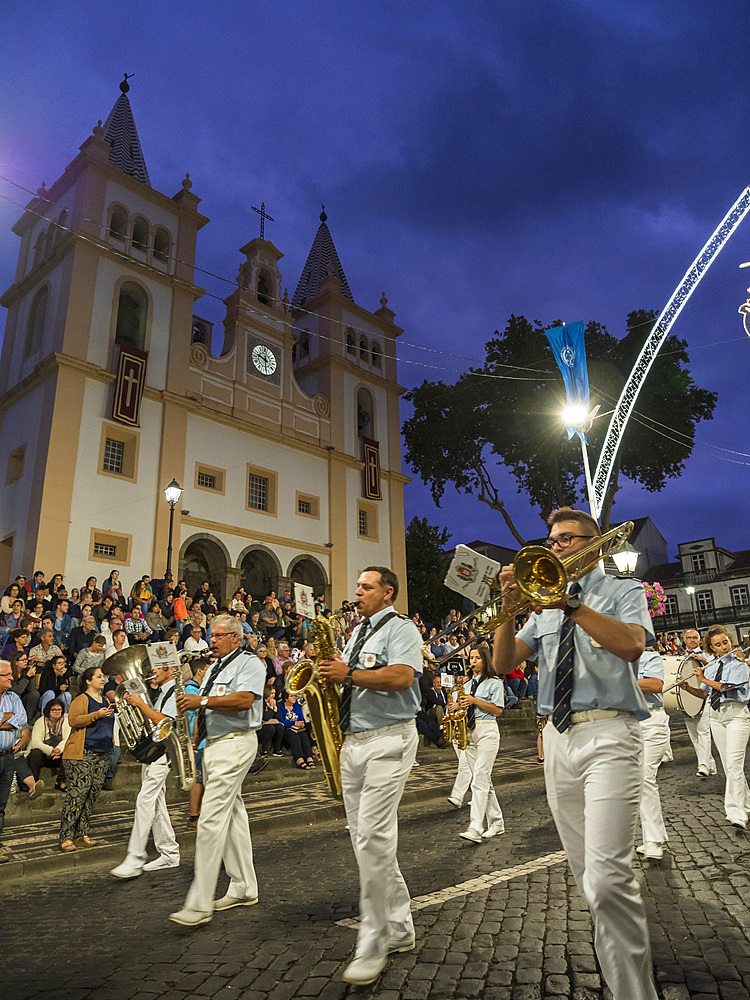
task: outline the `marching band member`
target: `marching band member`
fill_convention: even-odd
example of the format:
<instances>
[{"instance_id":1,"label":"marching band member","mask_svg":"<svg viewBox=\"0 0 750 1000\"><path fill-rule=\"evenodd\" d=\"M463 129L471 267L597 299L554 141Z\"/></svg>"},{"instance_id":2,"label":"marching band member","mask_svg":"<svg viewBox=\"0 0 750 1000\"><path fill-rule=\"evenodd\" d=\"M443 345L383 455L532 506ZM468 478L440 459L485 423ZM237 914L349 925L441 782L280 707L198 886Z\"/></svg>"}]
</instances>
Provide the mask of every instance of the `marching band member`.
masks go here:
<instances>
[{"instance_id":1,"label":"marching band member","mask_svg":"<svg viewBox=\"0 0 750 1000\"><path fill-rule=\"evenodd\" d=\"M206 674L199 695L185 693L177 700L178 711L199 709L195 722L195 744L206 739L202 765L205 790L196 836L194 877L183 908L170 915L170 921L186 926L195 926L211 921L214 911L257 904L258 892L247 811L242 796L242 783L257 754L257 731L261 725L266 668L257 656L243 651L240 645L244 632L240 620L230 615L218 615L212 620L210 646L217 658ZM222 860L230 881L227 893L218 900L213 900Z\"/></svg>"},{"instance_id":2,"label":"marching band member","mask_svg":"<svg viewBox=\"0 0 750 1000\"><path fill-rule=\"evenodd\" d=\"M469 689L460 700L461 707L466 710L469 733L469 744L465 752L467 762L472 774L471 788L472 792L469 827L458 835L476 844L505 832L504 819L492 782L492 770L499 748L499 732L496 719L502 714L504 703L504 687L502 681L493 675L490 652L485 645L478 648L472 648L469 654L469 666L472 672Z\"/></svg>"},{"instance_id":3,"label":"marching band member","mask_svg":"<svg viewBox=\"0 0 750 1000\"><path fill-rule=\"evenodd\" d=\"M150 764L142 764L142 785L136 800L134 822L128 845L127 854L123 862L110 871L115 878L128 879L136 878L144 871L151 871L179 867L180 853L166 805L166 784L170 769L166 752L162 757ZM125 696L128 704L136 708L153 723L157 724L166 718L174 719L177 714L174 692L173 669L155 666L152 673L159 688L153 706L137 695L129 693ZM159 856L147 863L147 844L151 832Z\"/></svg>"},{"instance_id":4,"label":"marching band member","mask_svg":"<svg viewBox=\"0 0 750 1000\"><path fill-rule=\"evenodd\" d=\"M643 843L636 848L637 853L649 860L658 860L662 858L664 845L668 839L663 816L657 781L657 771L663 759L665 750L669 743L669 729L668 718L663 707L662 691L664 678L664 664L660 654L650 645L638 661L638 684L649 707L650 717L640 722L644 740L643 769L643 789L640 807L640 816L643 838Z\"/></svg>"},{"instance_id":5,"label":"marching band member","mask_svg":"<svg viewBox=\"0 0 750 1000\"><path fill-rule=\"evenodd\" d=\"M398 614L391 608L400 588L396 575L389 568L369 566L359 574L355 599L363 619L339 657L317 664L323 680L343 685L340 707L340 726L345 736L340 761L344 806L360 877L360 923L354 959L344 971L343 981L362 986L375 981L387 963L388 953L413 950L415 941L409 894L396 857L398 834L397 812L408 775L415 761L418 739L415 718L421 704L419 677L422 671L421 636L412 620Z\"/></svg>"},{"instance_id":6,"label":"marching band member","mask_svg":"<svg viewBox=\"0 0 750 1000\"><path fill-rule=\"evenodd\" d=\"M733 651L733 644L723 626L717 625L708 629L705 639L708 651L716 657L696 675L704 697L709 699L709 715L711 734L719 752L726 777L724 805L727 821L744 831L750 818L750 792L744 771L746 751L750 732L750 712L747 707L750 696L750 669L747 663L739 659ZM731 686L729 691L724 689L725 684Z\"/></svg>"},{"instance_id":7,"label":"marching band member","mask_svg":"<svg viewBox=\"0 0 750 1000\"><path fill-rule=\"evenodd\" d=\"M467 757L467 749L460 749L454 740L453 745L458 761L458 768L455 780L448 801L454 808L459 809L463 808L465 798L471 785L472 775L472 769ZM455 687L446 691L446 711L451 712L456 708Z\"/></svg>"},{"instance_id":8,"label":"marching band member","mask_svg":"<svg viewBox=\"0 0 750 1000\"><path fill-rule=\"evenodd\" d=\"M515 636L513 616L496 629L493 664L497 673L507 674L525 660L539 656L539 713L551 716L543 734L548 803L574 876L590 907L595 929L595 948L607 984L616 1000L657 1000L653 978L647 922L640 890L631 868L642 785L643 736L639 722L650 714L636 682L636 662L644 651L646 640L654 642L644 589L638 581L607 576L598 561L557 603L545 608L532 605L533 615ZM601 534L597 521L585 512L562 508L550 514L548 546L566 558ZM518 600L512 566L504 566L500 575L507 610Z\"/></svg>"},{"instance_id":9,"label":"marching band member","mask_svg":"<svg viewBox=\"0 0 750 1000\"><path fill-rule=\"evenodd\" d=\"M712 754L710 725L708 708L704 708L697 717L685 716L685 722L688 734L695 750L698 762L697 775L703 777L716 774L716 764ZM688 658L692 657L705 666L709 658L704 655L701 648L701 638L699 632L695 629L689 629L684 633L685 653L677 669L679 676Z\"/></svg>"}]
</instances>

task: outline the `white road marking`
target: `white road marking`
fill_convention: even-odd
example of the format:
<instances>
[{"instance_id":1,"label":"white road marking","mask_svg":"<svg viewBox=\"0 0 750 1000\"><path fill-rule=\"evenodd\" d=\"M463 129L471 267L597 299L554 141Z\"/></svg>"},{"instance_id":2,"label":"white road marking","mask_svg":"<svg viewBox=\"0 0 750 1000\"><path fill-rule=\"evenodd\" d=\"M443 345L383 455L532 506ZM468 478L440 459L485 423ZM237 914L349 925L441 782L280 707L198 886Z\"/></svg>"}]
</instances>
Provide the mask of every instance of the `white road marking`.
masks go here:
<instances>
[{"instance_id":1,"label":"white road marking","mask_svg":"<svg viewBox=\"0 0 750 1000\"><path fill-rule=\"evenodd\" d=\"M449 900L483 890L542 869L564 863L566 859L565 851L559 851L510 868L494 871L429 894L413 898L411 902L412 911L419 910L434 905L440 905ZM339 926L356 929L359 925L359 919L348 918L335 922Z\"/></svg>"}]
</instances>

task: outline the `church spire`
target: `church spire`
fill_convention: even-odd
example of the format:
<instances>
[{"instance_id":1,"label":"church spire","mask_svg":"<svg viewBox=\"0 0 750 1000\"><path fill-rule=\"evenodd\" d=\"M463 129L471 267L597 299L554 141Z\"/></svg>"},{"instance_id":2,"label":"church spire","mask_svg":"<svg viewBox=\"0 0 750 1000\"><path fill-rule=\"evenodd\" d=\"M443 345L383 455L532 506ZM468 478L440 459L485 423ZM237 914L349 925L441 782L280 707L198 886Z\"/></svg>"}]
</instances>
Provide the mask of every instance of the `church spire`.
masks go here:
<instances>
[{"instance_id":1,"label":"church spire","mask_svg":"<svg viewBox=\"0 0 750 1000\"><path fill-rule=\"evenodd\" d=\"M129 77L126 73L120 85L121 94L112 109L103 127L104 137L112 148L108 159L128 174L150 186L150 182L131 107L127 94L130 88L128 82Z\"/></svg>"},{"instance_id":2,"label":"church spire","mask_svg":"<svg viewBox=\"0 0 750 1000\"><path fill-rule=\"evenodd\" d=\"M292 308L298 307L311 300L319 293L322 281L331 273L339 280L340 294L349 300L354 301L333 240L326 223L328 219L323 205L320 217L321 222L315 237L292 301Z\"/></svg>"}]
</instances>

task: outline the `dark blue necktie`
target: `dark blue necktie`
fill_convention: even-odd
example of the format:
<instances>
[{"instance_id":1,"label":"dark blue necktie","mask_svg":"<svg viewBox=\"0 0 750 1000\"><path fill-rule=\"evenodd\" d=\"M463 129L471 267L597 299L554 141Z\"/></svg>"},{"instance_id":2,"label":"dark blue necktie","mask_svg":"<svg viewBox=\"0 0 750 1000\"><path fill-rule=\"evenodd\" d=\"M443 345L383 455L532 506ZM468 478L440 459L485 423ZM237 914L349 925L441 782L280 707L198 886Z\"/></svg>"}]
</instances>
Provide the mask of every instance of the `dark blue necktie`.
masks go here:
<instances>
[{"instance_id":1,"label":"dark blue necktie","mask_svg":"<svg viewBox=\"0 0 750 1000\"><path fill-rule=\"evenodd\" d=\"M347 732L350 724L352 689L351 683L346 683L342 689L339 707L339 726L342 732ZM370 622L367 618L361 626L348 659L348 666L354 669L358 664L359 656L366 641L370 626Z\"/></svg>"},{"instance_id":2,"label":"dark blue necktie","mask_svg":"<svg viewBox=\"0 0 750 1000\"><path fill-rule=\"evenodd\" d=\"M475 728L476 723L475 714L475 706L472 704L467 707L466 716L467 728L472 732ZM475 696L476 691L480 681L474 677L471 682L470 693L471 696Z\"/></svg>"},{"instance_id":3,"label":"dark blue necktie","mask_svg":"<svg viewBox=\"0 0 750 1000\"><path fill-rule=\"evenodd\" d=\"M560 634L557 655L552 721L556 729L562 734L570 727L571 703L573 688L574 646L574 634L576 626L570 616L564 616ZM573 595L579 593L581 588L579 584L573 583L568 594Z\"/></svg>"},{"instance_id":4,"label":"dark blue necktie","mask_svg":"<svg viewBox=\"0 0 750 1000\"><path fill-rule=\"evenodd\" d=\"M199 746L207 737L206 708L200 707L197 711L195 731L195 746ZM209 695L218 674L222 668L223 664L220 658L212 669L207 682L200 696L201 698Z\"/></svg>"},{"instance_id":5,"label":"dark blue necktie","mask_svg":"<svg viewBox=\"0 0 750 1000\"><path fill-rule=\"evenodd\" d=\"M710 706L712 710L718 711L721 700L722 691L712 688L710 696ZM714 679L717 682L721 681L723 669L723 662L720 661L717 673Z\"/></svg>"}]
</instances>

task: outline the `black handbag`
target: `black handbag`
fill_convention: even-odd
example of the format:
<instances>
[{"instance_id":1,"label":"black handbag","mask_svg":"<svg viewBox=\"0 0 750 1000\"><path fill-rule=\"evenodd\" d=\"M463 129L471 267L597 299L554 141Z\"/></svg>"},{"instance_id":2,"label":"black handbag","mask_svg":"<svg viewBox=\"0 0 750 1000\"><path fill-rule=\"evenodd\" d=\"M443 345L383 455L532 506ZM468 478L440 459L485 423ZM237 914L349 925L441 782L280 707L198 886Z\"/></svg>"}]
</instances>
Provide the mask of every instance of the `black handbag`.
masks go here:
<instances>
[{"instance_id":1,"label":"black handbag","mask_svg":"<svg viewBox=\"0 0 750 1000\"><path fill-rule=\"evenodd\" d=\"M142 764L148 765L161 758L167 752L163 742L154 742L150 734L142 736L130 750L131 754Z\"/></svg>"}]
</instances>

